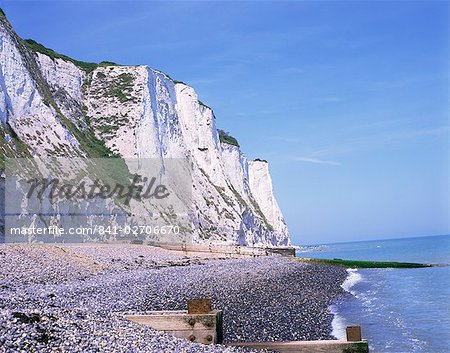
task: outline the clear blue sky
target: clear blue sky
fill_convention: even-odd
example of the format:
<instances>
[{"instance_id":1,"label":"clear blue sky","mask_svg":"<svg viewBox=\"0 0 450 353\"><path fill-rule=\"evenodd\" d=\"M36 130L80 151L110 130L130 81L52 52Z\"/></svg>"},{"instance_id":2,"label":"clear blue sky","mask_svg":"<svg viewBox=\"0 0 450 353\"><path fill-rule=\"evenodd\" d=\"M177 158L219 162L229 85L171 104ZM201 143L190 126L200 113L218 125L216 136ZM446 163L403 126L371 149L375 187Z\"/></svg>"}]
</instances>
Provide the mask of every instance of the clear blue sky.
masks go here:
<instances>
[{"instance_id":1,"label":"clear blue sky","mask_svg":"<svg viewBox=\"0 0 450 353\"><path fill-rule=\"evenodd\" d=\"M147 64L195 87L202 101L214 108L219 127L232 133L250 158L265 158L270 162L275 191L289 226L294 243L299 244L425 235L450 233L449 202L449 3L445 1L344 1L234 2L180 1L176 2L40 1L0 1L18 34L25 38L32 38L58 51L81 60L94 61L110 60L123 64Z\"/></svg>"}]
</instances>

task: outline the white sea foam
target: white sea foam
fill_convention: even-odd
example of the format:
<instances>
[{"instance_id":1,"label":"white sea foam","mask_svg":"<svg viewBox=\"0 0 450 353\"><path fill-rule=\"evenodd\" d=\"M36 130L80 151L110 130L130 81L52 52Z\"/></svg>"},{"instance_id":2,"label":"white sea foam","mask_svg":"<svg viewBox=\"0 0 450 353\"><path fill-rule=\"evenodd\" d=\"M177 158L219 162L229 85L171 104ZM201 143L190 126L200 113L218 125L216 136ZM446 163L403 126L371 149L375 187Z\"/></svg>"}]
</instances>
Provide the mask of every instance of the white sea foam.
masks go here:
<instances>
[{"instance_id":1,"label":"white sea foam","mask_svg":"<svg viewBox=\"0 0 450 353\"><path fill-rule=\"evenodd\" d=\"M346 279L341 286L344 290L350 293L355 296L357 296L356 291L352 291L351 288L362 280L362 275L356 270L358 269L353 269L349 268L348 270L347 268L348 275Z\"/></svg>"},{"instance_id":2,"label":"white sea foam","mask_svg":"<svg viewBox=\"0 0 450 353\"><path fill-rule=\"evenodd\" d=\"M332 305L328 308L333 315L333 319L331 324L332 326L332 330L331 334L337 339L341 340L346 339L346 324L343 318L338 313L338 311L336 305Z\"/></svg>"},{"instance_id":3,"label":"white sea foam","mask_svg":"<svg viewBox=\"0 0 450 353\"><path fill-rule=\"evenodd\" d=\"M333 319L331 324L332 326L332 335L336 338L340 340L342 339L346 339L346 327L347 325L343 317L339 315L337 306L333 304L328 308L333 315ZM352 268L347 269L348 275L346 279L341 286L344 290L350 293L356 297L358 297L356 291L352 291L351 288L362 280L362 276L357 270Z\"/></svg>"}]
</instances>

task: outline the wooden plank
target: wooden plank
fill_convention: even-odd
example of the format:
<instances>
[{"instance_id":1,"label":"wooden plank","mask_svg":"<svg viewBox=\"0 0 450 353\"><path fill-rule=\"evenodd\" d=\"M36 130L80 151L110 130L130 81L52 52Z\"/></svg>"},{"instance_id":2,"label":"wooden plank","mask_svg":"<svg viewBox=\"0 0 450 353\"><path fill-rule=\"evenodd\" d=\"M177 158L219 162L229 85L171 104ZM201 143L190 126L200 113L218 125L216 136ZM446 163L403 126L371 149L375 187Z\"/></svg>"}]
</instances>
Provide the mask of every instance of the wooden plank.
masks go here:
<instances>
[{"instance_id":1,"label":"wooden plank","mask_svg":"<svg viewBox=\"0 0 450 353\"><path fill-rule=\"evenodd\" d=\"M175 315L188 314L188 311L186 310L163 310L159 311L155 311L145 312L138 314L134 314L137 315ZM125 316L129 316L132 314L125 314Z\"/></svg>"},{"instance_id":2,"label":"wooden plank","mask_svg":"<svg viewBox=\"0 0 450 353\"><path fill-rule=\"evenodd\" d=\"M220 311L211 311L211 314L198 314L176 313L159 313L144 315L124 315L124 318L133 322L150 326L157 330L167 331L174 330L178 331L183 330L190 330L194 329L207 330L216 329L218 313Z\"/></svg>"},{"instance_id":3,"label":"wooden plank","mask_svg":"<svg viewBox=\"0 0 450 353\"><path fill-rule=\"evenodd\" d=\"M254 342L232 343L227 343L224 345L258 349L265 349L282 353L286 352L291 353L369 353L367 341L353 342L348 342L344 340L324 340L322 341L299 341L277 342Z\"/></svg>"},{"instance_id":4,"label":"wooden plank","mask_svg":"<svg viewBox=\"0 0 450 353\"><path fill-rule=\"evenodd\" d=\"M192 342L200 343L205 344L215 344L219 343L217 334L215 330L182 330L180 331L165 331L165 332L174 336L180 338L186 339Z\"/></svg>"},{"instance_id":5,"label":"wooden plank","mask_svg":"<svg viewBox=\"0 0 450 353\"><path fill-rule=\"evenodd\" d=\"M206 314L190 314L186 311L156 311L143 314L131 315L124 315L124 319L137 323L147 325L157 330L163 331L177 337L187 339L194 342L206 344L222 343L223 334L222 331L222 311L214 310Z\"/></svg>"}]
</instances>

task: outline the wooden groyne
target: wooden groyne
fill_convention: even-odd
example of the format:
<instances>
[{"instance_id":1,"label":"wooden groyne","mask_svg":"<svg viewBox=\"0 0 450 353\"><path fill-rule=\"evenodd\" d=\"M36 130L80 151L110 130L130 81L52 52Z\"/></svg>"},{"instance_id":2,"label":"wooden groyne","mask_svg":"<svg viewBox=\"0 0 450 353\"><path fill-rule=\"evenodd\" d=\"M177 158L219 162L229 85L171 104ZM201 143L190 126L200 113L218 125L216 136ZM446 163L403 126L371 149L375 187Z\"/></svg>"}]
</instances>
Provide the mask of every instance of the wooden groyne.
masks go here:
<instances>
[{"instance_id":1,"label":"wooden groyne","mask_svg":"<svg viewBox=\"0 0 450 353\"><path fill-rule=\"evenodd\" d=\"M223 339L222 322L222 311L218 310L212 310L211 305L211 299L194 299L188 301L188 310L178 311L155 311L144 313L124 315L124 318L133 322L150 326L154 329L168 333L176 337L186 339L192 342L207 344L215 344L222 343Z\"/></svg>"},{"instance_id":2,"label":"wooden groyne","mask_svg":"<svg viewBox=\"0 0 450 353\"><path fill-rule=\"evenodd\" d=\"M125 314L124 318L130 321L141 324L147 325L157 330L163 331L176 337L186 339L190 341L205 344L223 344L227 346L232 346L274 351L282 353L286 352L293 353L369 353L368 342L362 339L360 326L350 326L346 328L347 340L292 341L276 342L241 342L223 343L223 330L222 311L218 310L212 310L211 305L211 299L193 299L188 302L188 311L157 311L141 313Z\"/></svg>"},{"instance_id":3,"label":"wooden groyne","mask_svg":"<svg viewBox=\"0 0 450 353\"><path fill-rule=\"evenodd\" d=\"M143 314L138 314L124 315L124 319L137 323L147 325L157 330L163 331L176 337L186 339L192 342L207 344L216 344L222 342L222 311L212 311L202 314L189 314L188 311L155 311Z\"/></svg>"},{"instance_id":4,"label":"wooden groyne","mask_svg":"<svg viewBox=\"0 0 450 353\"><path fill-rule=\"evenodd\" d=\"M282 353L362 353L369 353L368 341L362 339L360 326L348 326L346 329L346 340L325 340L303 341L268 342L253 342L231 343L226 343L227 346L235 346L261 350L267 350Z\"/></svg>"},{"instance_id":5,"label":"wooden groyne","mask_svg":"<svg viewBox=\"0 0 450 353\"><path fill-rule=\"evenodd\" d=\"M260 350L267 350L275 352L283 353L287 352L292 353L368 353L369 351L367 341L353 342L342 340L320 340L316 341L300 341L278 342L265 342L243 343L228 343L224 345L231 346L242 347Z\"/></svg>"}]
</instances>

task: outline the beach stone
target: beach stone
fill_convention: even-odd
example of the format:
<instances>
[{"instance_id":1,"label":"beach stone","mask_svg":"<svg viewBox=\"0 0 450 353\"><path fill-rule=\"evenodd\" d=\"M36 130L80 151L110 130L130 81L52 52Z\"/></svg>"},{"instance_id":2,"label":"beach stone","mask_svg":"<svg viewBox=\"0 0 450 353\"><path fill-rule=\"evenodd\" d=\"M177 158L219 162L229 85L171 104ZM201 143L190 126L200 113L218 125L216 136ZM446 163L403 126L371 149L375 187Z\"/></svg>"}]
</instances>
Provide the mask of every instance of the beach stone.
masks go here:
<instances>
[{"instance_id":1,"label":"beach stone","mask_svg":"<svg viewBox=\"0 0 450 353\"><path fill-rule=\"evenodd\" d=\"M345 269L297 262L280 257L254 258L250 259L204 260L177 255L165 250L145 246L127 245L120 246L98 245L47 246L15 245L0 245L0 250L8 260L0 270L0 281L7 285L0 287L0 352L159 352L243 352L245 349L215 345L206 346L179 339L145 326L123 320L123 313L138 313L155 310L187 310L187 300L210 297L212 308L223 310L224 342L293 340L298 339L331 339L331 314L328 309L329 305L343 294L341 286L347 275Z\"/></svg>"}]
</instances>

